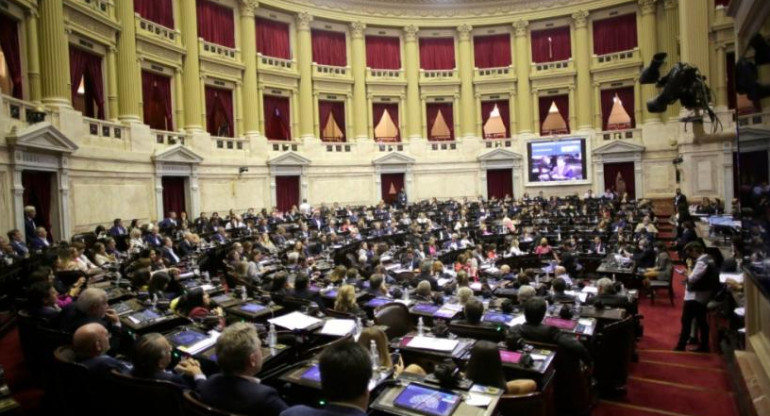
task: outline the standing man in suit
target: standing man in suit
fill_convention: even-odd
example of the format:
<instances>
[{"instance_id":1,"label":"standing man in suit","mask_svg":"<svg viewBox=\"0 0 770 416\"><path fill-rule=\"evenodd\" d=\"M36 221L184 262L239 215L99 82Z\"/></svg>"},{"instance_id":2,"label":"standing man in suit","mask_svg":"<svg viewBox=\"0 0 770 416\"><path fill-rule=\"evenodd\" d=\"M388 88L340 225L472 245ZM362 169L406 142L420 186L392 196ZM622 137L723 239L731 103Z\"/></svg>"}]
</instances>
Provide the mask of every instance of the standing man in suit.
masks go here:
<instances>
[{"instance_id":1,"label":"standing man in suit","mask_svg":"<svg viewBox=\"0 0 770 416\"><path fill-rule=\"evenodd\" d=\"M606 247L602 240L600 236L595 236L592 244L590 247L590 251L596 254L606 254Z\"/></svg>"},{"instance_id":2,"label":"standing man in suit","mask_svg":"<svg viewBox=\"0 0 770 416\"><path fill-rule=\"evenodd\" d=\"M687 200L686 196L682 193L680 188L676 188L674 200L674 206L675 212L681 203L687 205Z\"/></svg>"},{"instance_id":3,"label":"standing man in suit","mask_svg":"<svg viewBox=\"0 0 770 416\"><path fill-rule=\"evenodd\" d=\"M226 411L245 415L264 416L277 416L288 407L280 397L277 391L271 387L263 385L255 376L262 369L262 359L261 344L254 326L240 321L225 328L217 340L216 349L217 361L222 373L214 375L200 385L199 390L201 400L205 403ZM345 371L339 372L343 378L350 377ZM368 378L364 383L365 388Z\"/></svg>"},{"instance_id":4,"label":"standing man in suit","mask_svg":"<svg viewBox=\"0 0 770 416\"><path fill-rule=\"evenodd\" d=\"M405 208L407 205L407 194L406 196L405 188L401 188L401 189L397 195L396 199L397 203L397 207L401 209Z\"/></svg>"},{"instance_id":5,"label":"standing man in suit","mask_svg":"<svg viewBox=\"0 0 770 416\"><path fill-rule=\"evenodd\" d=\"M684 250L688 258L688 264L694 264L687 279L681 322L682 326L678 343L674 349L676 351L684 351L691 332L692 320L696 321L700 338L700 344L695 352L709 352L709 324L707 320L707 305L720 286L719 271L710 255L706 254L704 246L698 241L687 243Z\"/></svg>"},{"instance_id":6,"label":"standing man in suit","mask_svg":"<svg viewBox=\"0 0 770 416\"><path fill-rule=\"evenodd\" d=\"M367 412L369 397L368 383L372 376L372 363L368 352L355 342L346 342L328 347L321 355L319 363L323 395L328 401L326 407L321 409L308 407L303 405L295 406L283 412L280 416L365 416Z\"/></svg>"},{"instance_id":7,"label":"standing man in suit","mask_svg":"<svg viewBox=\"0 0 770 416\"><path fill-rule=\"evenodd\" d=\"M160 228L165 229L171 229L176 228L178 224L177 221L177 217L176 212L172 211L170 211L167 218L163 219L158 225Z\"/></svg>"},{"instance_id":8,"label":"standing man in suit","mask_svg":"<svg viewBox=\"0 0 770 416\"><path fill-rule=\"evenodd\" d=\"M36 208L30 205L24 207L25 234L25 239L28 243L36 236L36 232L37 226L35 222L36 212Z\"/></svg>"}]
</instances>

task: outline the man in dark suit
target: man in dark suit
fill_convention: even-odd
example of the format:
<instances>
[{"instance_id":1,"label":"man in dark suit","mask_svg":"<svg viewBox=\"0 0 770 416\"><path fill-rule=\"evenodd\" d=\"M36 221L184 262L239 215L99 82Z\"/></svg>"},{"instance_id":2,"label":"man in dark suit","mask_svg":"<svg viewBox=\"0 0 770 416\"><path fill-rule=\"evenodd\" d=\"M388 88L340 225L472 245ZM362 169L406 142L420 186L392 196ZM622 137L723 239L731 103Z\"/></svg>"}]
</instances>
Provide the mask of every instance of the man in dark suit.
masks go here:
<instances>
[{"instance_id":1,"label":"man in dark suit","mask_svg":"<svg viewBox=\"0 0 770 416\"><path fill-rule=\"evenodd\" d=\"M180 243L178 249L178 256L184 257L188 255L196 250L196 246L193 240L194 238L193 234L189 232L186 232L183 237L183 239Z\"/></svg>"},{"instance_id":2,"label":"man in dark suit","mask_svg":"<svg viewBox=\"0 0 770 416\"><path fill-rule=\"evenodd\" d=\"M168 212L168 217L159 222L158 226L162 229L172 229L176 228L178 224L177 221L176 212L172 211Z\"/></svg>"},{"instance_id":3,"label":"man in dark suit","mask_svg":"<svg viewBox=\"0 0 770 416\"><path fill-rule=\"evenodd\" d=\"M206 379L197 360L190 357L182 360L176 365L173 372L166 370L172 360L172 346L166 338L160 333L149 333L142 336L134 346L133 367L131 374L136 377L170 382L184 389L194 389Z\"/></svg>"},{"instance_id":4,"label":"man in dark suit","mask_svg":"<svg viewBox=\"0 0 770 416\"><path fill-rule=\"evenodd\" d=\"M123 362L106 354L110 347L110 334L102 324L98 323L88 323L78 328L73 335L73 347L77 361L84 365L89 371L100 376L105 376L114 370L124 373L128 371L128 366Z\"/></svg>"},{"instance_id":5,"label":"man in dark suit","mask_svg":"<svg viewBox=\"0 0 770 416\"><path fill-rule=\"evenodd\" d=\"M113 309L109 308L107 294L104 290L97 288L87 288L79 295L77 300L64 308L60 316L59 324L59 328L66 332L74 333L82 326L93 323L98 324L108 329L112 335L110 342L113 348L117 348L119 344L121 332L121 324L117 312Z\"/></svg>"},{"instance_id":6,"label":"man in dark suit","mask_svg":"<svg viewBox=\"0 0 770 416\"><path fill-rule=\"evenodd\" d=\"M674 199L674 209L676 210L680 205L681 204L687 204L687 200L686 196L682 193L680 188L676 188L676 193Z\"/></svg>"},{"instance_id":7,"label":"man in dark suit","mask_svg":"<svg viewBox=\"0 0 770 416\"><path fill-rule=\"evenodd\" d=\"M14 252L16 256L23 258L29 256L29 249L22 239L21 231L17 229L13 229L7 233L10 245Z\"/></svg>"},{"instance_id":8,"label":"man in dark suit","mask_svg":"<svg viewBox=\"0 0 770 416\"><path fill-rule=\"evenodd\" d=\"M310 221L310 228L312 228L320 231L323 227L324 223L321 217L318 213L314 213L312 218Z\"/></svg>"},{"instance_id":9,"label":"man in dark suit","mask_svg":"<svg viewBox=\"0 0 770 416\"><path fill-rule=\"evenodd\" d=\"M262 368L262 360L261 345L255 327L249 323L239 322L226 327L217 340L216 347L217 361L222 373L214 375L200 385L199 390L201 401L210 405L226 411L246 415L277 416L288 407L281 398L275 389L261 384L259 380L254 377ZM343 377L350 377L345 372L341 372Z\"/></svg>"},{"instance_id":10,"label":"man in dark suit","mask_svg":"<svg viewBox=\"0 0 770 416\"><path fill-rule=\"evenodd\" d=\"M405 188L401 188L396 198L397 203L397 207L402 209L406 207L407 205L407 196L405 190Z\"/></svg>"},{"instance_id":11,"label":"man in dark suit","mask_svg":"<svg viewBox=\"0 0 770 416\"><path fill-rule=\"evenodd\" d=\"M597 236L595 236L593 242L590 246L589 250L593 253L598 254L605 254L607 249L605 244L602 241L601 237Z\"/></svg>"},{"instance_id":12,"label":"man in dark suit","mask_svg":"<svg viewBox=\"0 0 770 416\"><path fill-rule=\"evenodd\" d=\"M463 310L463 319L460 319L452 321L453 324L472 325L495 327L494 325L481 322L484 311L483 303L473 296L466 303Z\"/></svg>"},{"instance_id":13,"label":"man in dark suit","mask_svg":"<svg viewBox=\"0 0 770 416\"><path fill-rule=\"evenodd\" d=\"M411 282L411 285L415 287L422 281L428 281L430 285L432 291L440 291L441 289L438 284L438 280L431 275L432 267L432 261L427 260L420 263L420 274L414 277Z\"/></svg>"},{"instance_id":14,"label":"man in dark suit","mask_svg":"<svg viewBox=\"0 0 770 416\"><path fill-rule=\"evenodd\" d=\"M627 296L621 294L617 294L615 286L611 280L607 278L601 278L596 283L598 291L598 294L588 299L586 303L592 305L600 304L605 307L616 308L623 308L630 314L636 314L638 307L629 301Z\"/></svg>"},{"instance_id":15,"label":"man in dark suit","mask_svg":"<svg viewBox=\"0 0 770 416\"><path fill-rule=\"evenodd\" d=\"M372 377L372 363L369 354L365 349L354 342L347 342L328 347L321 355L319 363L323 396L329 401L325 408L314 408L303 405L295 406L283 412L280 416L366 416L369 399L368 383Z\"/></svg>"},{"instance_id":16,"label":"man in dark suit","mask_svg":"<svg viewBox=\"0 0 770 416\"><path fill-rule=\"evenodd\" d=\"M162 239L159 233L160 229L158 226L152 228L151 232L144 237L147 247L159 247L163 244Z\"/></svg>"},{"instance_id":17,"label":"man in dark suit","mask_svg":"<svg viewBox=\"0 0 770 416\"><path fill-rule=\"evenodd\" d=\"M42 250L49 248L51 245L47 238L47 230L43 227L38 227L36 231L36 235L29 241L29 249L36 252Z\"/></svg>"},{"instance_id":18,"label":"man in dark suit","mask_svg":"<svg viewBox=\"0 0 770 416\"><path fill-rule=\"evenodd\" d=\"M552 298L553 302L560 303L571 303L575 302L575 297L564 293L567 286L565 280L560 277L558 277L553 280L552 285L553 292Z\"/></svg>"},{"instance_id":19,"label":"man in dark suit","mask_svg":"<svg viewBox=\"0 0 770 416\"><path fill-rule=\"evenodd\" d=\"M590 354L586 347L573 337L568 334L564 333L555 327L542 324L547 308L545 300L539 297L533 297L526 301L524 311L526 322L523 324L517 325L512 328L507 337L507 343L511 346L517 346L523 340L554 344L558 345L564 352L568 354L571 358L580 359L586 364L592 363L592 359Z\"/></svg>"},{"instance_id":20,"label":"man in dark suit","mask_svg":"<svg viewBox=\"0 0 770 416\"><path fill-rule=\"evenodd\" d=\"M34 206L25 206L24 209L25 235L25 240L29 242L36 234L36 230L37 226L35 222L36 210Z\"/></svg>"},{"instance_id":21,"label":"man in dark suit","mask_svg":"<svg viewBox=\"0 0 770 416\"><path fill-rule=\"evenodd\" d=\"M112 236L113 237L117 237L125 235L129 234L128 233L128 232L124 226L123 227L122 219L118 218L114 220L113 225L108 231L108 234Z\"/></svg>"},{"instance_id":22,"label":"man in dark suit","mask_svg":"<svg viewBox=\"0 0 770 416\"><path fill-rule=\"evenodd\" d=\"M162 255L164 260L165 260L166 264L170 266L175 265L180 262L180 256L174 251L173 242L168 236L163 239L163 245L161 248Z\"/></svg>"}]
</instances>

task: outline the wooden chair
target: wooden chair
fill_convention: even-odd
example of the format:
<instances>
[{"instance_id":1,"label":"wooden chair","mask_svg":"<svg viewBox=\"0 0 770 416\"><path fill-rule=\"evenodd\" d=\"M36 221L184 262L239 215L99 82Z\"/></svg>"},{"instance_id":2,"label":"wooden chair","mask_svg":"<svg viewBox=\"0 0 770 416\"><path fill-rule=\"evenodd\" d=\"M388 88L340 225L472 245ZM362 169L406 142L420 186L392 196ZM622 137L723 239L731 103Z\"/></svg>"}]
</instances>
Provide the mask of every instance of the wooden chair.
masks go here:
<instances>
[{"instance_id":1,"label":"wooden chair","mask_svg":"<svg viewBox=\"0 0 770 416\"><path fill-rule=\"evenodd\" d=\"M389 339L391 339L403 336L415 329L414 323L412 321L407 307L402 303L388 303L377 308L374 313L374 321L376 325L383 325L387 327L385 331Z\"/></svg>"},{"instance_id":2,"label":"wooden chair","mask_svg":"<svg viewBox=\"0 0 770 416\"><path fill-rule=\"evenodd\" d=\"M660 274L659 279L649 281L649 285L650 301L653 305L655 300L656 295L659 290L666 290L668 293L668 297L672 306L676 305L675 304L674 299L673 276L673 266L672 271L667 275L668 279L664 278L666 277L661 275Z\"/></svg>"},{"instance_id":3,"label":"wooden chair","mask_svg":"<svg viewBox=\"0 0 770 416\"><path fill-rule=\"evenodd\" d=\"M188 416L240 416L240 414L232 413L213 407L202 402L197 392L188 390L183 393L183 400L182 404L183 410L183 415Z\"/></svg>"}]
</instances>

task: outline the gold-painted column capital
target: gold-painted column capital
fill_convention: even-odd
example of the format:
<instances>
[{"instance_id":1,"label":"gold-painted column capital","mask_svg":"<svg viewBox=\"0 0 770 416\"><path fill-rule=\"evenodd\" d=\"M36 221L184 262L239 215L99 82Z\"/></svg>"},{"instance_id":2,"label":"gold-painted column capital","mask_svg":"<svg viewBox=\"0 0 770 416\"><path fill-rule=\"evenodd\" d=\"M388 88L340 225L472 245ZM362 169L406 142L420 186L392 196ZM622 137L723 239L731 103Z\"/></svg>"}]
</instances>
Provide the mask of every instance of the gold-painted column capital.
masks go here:
<instances>
[{"instance_id":1,"label":"gold-painted column capital","mask_svg":"<svg viewBox=\"0 0 770 416\"><path fill-rule=\"evenodd\" d=\"M473 29L474 28L470 25L466 24L461 24L463 25L458 26L457 30L459 34L459 40L462 41L466 41L470 40L470 36Z\"/></svg>"},{"instance_id":2,"label":"gold-painted column capital","mask_svg":"<svg viewBox=\"0 0 770 416\"><path fill-rule=\"evenodd\" d=\"M241 15L248 17L254 17L255 13L259 6L258 0L240 0L239 2Z\"/></svg>"},{"instance_id":3,"label":"gold-painted column capital","mask_svg":"<svg viewBox=\"0 0 770 416\"><path fill-rule=\"evenodd\" d=\"M654 14L656 10L656 1L658 0L638 0L639 7L642 15L650 14Z\"/></svg>"},{"instance_id":4,"label":"gold-painted column capital","mask_svg":"<svg viewBox=\"0 0 770 416\"><path fill-rule=\"evenodd\" d=\"M571 15L572 18L574 22L576 28L585 28L587 25L587 21L589 16L589 12L585 10L579 10Z\"/></svg>"},{"instance_id":5,"label":"gold-painted column capital","mask_svg":"<svg viewBox=\"0 0 770 416\"><path fill-rule=\"evenodd\" d=\"M352 23L351 24L351 37L354 39L360 39L364 37L364 32L366 28L366 24L360 21L356 21Z\"/></svg>"},{"instance_id":6,"label":"gold-painted column capital","mask_svg":"<svg viewBox=\"0 0 770 416\"><path fill-rule=\"evenodd\" d=\"M665 10L669 10L676 9L678 6L678 0L664 0L664 8Z\"/></svg>"},{"instance_id":7,"label":"gold-painted column capital","mask_svg":"<svg viewBox=\"0 0 770 416\"><path fill-rule=\"evenodd\" d=\"M306 12L300 12L297 16L297 29L301 31L310 31L310 24L314 18L310 13Z\"/></svg>"},{"instance_id":8,"label":"gold-painted column capital","mask_svg":"<svg viewBox=\"0 0 770 416\"><path fill-rule=\"evenodd\" d=\"M515 36L526 36L527 32L527 28L529 24L530 23L526 20L518 20L512 23L512 25L515 30Z\"/></svg>"},{"instance_id":9,"label":"gold-painted column capital","mask_svg":"<svg viewBox=\"0 0 770 416\"><path fill-rule=\"evenodd\" d=\"M409 42L413 42L417 41L417 35L419 31L419 27L418 27L414 25L409 25L404 28L405 37L405 41Z\"/></svg>"}]
</instances>

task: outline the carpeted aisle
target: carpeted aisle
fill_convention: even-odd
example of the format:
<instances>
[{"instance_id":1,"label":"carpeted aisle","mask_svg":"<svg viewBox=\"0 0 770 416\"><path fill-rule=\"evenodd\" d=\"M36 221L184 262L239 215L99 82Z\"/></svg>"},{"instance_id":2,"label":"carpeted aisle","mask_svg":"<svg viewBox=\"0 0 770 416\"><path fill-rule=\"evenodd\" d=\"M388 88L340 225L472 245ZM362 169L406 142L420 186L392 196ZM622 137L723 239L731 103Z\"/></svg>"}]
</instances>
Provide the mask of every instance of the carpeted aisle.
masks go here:
<instances>
[{"instance_id":1,"label":"carpeted aisle","mask_svg":"<svg viewBox=\"0 0 770 416\"><path fill-rule=\"evenodd\" d=\"M725 365L721 356L715 353L707 354L688 352L676 352L672 350L677 341L679 332L683 292L684 287L679 282L685 277L678 273L674 274L675 306L671 306L667 298L657 297L654 305L650 305L649 299L640 300L639 309L644 318L645 333L638 345L639 361L631 366L626 396L612 400L601 400L592 414L596 416L622 415L627 416L650 416L657 415L680 416L732 416L738 414Z\"/></svg>"}]
</instances>

